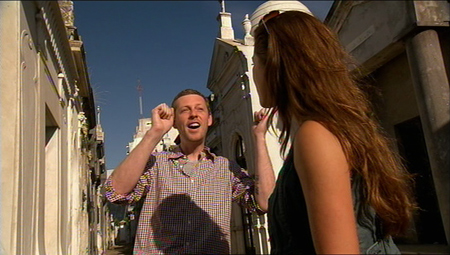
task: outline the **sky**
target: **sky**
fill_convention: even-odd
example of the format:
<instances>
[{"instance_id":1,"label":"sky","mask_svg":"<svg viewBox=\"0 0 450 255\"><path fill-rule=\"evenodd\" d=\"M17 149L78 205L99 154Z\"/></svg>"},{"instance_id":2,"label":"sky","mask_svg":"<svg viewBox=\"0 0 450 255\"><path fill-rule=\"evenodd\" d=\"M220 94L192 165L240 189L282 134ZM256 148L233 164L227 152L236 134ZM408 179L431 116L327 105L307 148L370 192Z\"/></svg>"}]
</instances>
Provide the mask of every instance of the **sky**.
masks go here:
<instances>
[{"instance_id":1,"label":"sky","mask_svg":"<svg viewBox=\"0 0 450 255\"><path fill-rule=\"evenodd\" d=\"M75 24L84 44L88 71L96 105L100 107L100 120L105 136L105 159L107 169L114 169L126 156L128 142L132 141L139 118L149 118L152 109L162 102L170 105L174 96L180 91L187 88L195 89L207 96L212 93L206 87L214 43L219 31L218 15L221 10L221 4L216 0L207 1L74 1ZM233 27L236 39L241 39L245 36L241 25L246 13L250 16L257 7L266 1L225 1L225 11L231 13ZM319 19L324 20L331 6L334 1L302 1ZM140 114L138 80L142 87L143 116Z\"/></svg>"}]
</instances>

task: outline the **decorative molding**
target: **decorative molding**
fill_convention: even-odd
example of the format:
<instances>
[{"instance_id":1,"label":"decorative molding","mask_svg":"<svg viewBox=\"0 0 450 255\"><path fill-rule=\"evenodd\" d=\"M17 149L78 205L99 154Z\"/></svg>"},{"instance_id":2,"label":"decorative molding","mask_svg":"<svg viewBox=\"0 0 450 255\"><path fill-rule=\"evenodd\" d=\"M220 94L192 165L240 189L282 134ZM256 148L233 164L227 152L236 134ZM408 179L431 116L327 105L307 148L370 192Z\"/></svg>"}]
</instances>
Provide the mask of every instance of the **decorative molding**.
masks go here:
<instances>
[{"instance_id":1,"label":"decorative molding","mask_svg":"<svg viewBox=\"0 0 450 255\"><path fill-rule=\"evenodd\" d=\"M64 76L63 80L64 79L67 85L69 85L70 84L68 78L64 63L63 62L59 48L56 42L56 36L54 35L52 27L49 16L51 16L51 14L47 14L44 7L40 7L40 13L45 26L47 32L50 39L50 49L54 52L52 52L56 58L58 65L59 70L61 71ZM71 91L70 86L67 86L68 92L71 95Z\"/></svg>"},{"instance_id":2,"label":"decorative molding","mask_svg":"<svg viewBox=\"0 0 450 255\"><path fill-rule=\"evenodd\" d=\"M374 25L371 25L371 26L358 36L346 46L346 50L347 52L351 52L355 49L365 41L372 36L375 32L375 30Z\"/></svg>"},{"instance_id":3,"label":"decorative molding","mask_svg":"<svg viewBox=\"0 0 450 255\"><path fill-rule=\"evenodd\" d=\"M66 29L58 2L48 1L38 1L39 13L35 16L43 21L44 30L47 34L48 37L50 54L54 56L57 63L57 72L61 72L64 76L65 84L64 88L69 95L74 94L74 84L78 77L78 74L72 54L67 36Z\"/></svg>"}]
</instances>

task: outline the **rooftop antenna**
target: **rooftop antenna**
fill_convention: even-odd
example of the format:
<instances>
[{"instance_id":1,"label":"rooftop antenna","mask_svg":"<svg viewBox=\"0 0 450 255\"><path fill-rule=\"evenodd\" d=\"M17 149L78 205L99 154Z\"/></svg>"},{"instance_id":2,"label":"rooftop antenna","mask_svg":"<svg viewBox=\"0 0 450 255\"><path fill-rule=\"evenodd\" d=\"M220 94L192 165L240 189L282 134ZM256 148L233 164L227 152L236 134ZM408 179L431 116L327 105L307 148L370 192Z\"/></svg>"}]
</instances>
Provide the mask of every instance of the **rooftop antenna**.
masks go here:
<instances>
[{"instance_id":1,"label":"rooftop antenna","mask_svg":"<svg viewBox=\"0 0 450 255\"><path fill-rule=\"evenodd\" d=\"M142 96L143 86L142 88L140 80L138 80L138 84L137 88L139 95L139 100L140 112L141 118L143 117Z\"/></svg>"}]
</instances>

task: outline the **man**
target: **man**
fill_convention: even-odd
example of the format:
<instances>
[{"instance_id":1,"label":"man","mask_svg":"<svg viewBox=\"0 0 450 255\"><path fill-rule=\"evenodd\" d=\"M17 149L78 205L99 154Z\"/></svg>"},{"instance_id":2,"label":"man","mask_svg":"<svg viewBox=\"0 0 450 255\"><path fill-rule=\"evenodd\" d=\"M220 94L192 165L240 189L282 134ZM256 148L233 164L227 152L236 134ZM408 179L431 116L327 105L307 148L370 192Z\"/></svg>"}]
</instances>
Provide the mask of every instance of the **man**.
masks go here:
<instances>
[{"instance_id":1,"label":"man","mask_svg":"<svg viewBox=\"0 0 450 255\"><path fill-rule=\"evenodd\" d=\"M105 184L107 198L112 202L137 202L143 195L147 195L140 216L134 250L134 254L171 254L175 253L190 254L230 254L230 228L231 202L236 201L253 211L263 212L267 207L266 202L273 189L274 177L265 178L256 184L236 163L211 153L205 145L205 139L208 128L213 122L207 99L198 91L189 89L181 92L174 98L171 109L165 104L161 104L152 110L152 126L138 145L117 168ZM180 143L173 151L152 153L157 144L173 125L179 132ZM267 129L267 121L262 121L254 129L258 153L267 161L267 148L257 146L265 144L263 138ZM261 202L259 207L255 201ZM260 176L270 176L265 173Z\"/></svg>"}]
</instances>

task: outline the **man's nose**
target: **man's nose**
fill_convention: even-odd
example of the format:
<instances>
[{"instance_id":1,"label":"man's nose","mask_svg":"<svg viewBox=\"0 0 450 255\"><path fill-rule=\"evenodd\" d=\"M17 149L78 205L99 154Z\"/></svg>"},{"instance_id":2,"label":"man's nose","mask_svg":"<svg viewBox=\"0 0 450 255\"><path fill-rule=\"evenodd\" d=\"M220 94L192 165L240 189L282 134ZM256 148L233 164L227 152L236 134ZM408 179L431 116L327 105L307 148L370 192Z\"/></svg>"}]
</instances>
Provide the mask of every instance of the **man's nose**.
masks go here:
<instances>
[{"instance_id":1,"label":"man's nose","mask_svg":"<svg viewBox=\"0 0 450 255\"><path fill-rule=\"evenodd\" d=\"M188 117L193 118L194 118L198 116L198 112L194 110L192 111L190 111L190 116Z\"/></svg>"}]
</instances>

